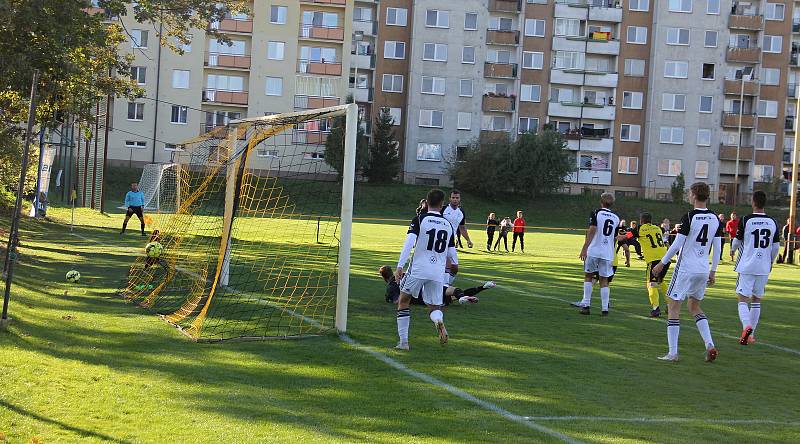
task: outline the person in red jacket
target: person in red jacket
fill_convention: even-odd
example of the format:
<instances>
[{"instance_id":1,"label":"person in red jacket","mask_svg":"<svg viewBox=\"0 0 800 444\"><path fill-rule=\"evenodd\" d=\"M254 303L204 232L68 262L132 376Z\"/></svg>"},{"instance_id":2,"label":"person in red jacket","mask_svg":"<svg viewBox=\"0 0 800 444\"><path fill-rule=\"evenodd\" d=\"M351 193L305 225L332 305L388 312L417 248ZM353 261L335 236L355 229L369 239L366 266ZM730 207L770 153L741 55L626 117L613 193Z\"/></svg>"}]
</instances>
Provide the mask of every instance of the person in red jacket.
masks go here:
<instances>
[{"instance_id":1,"label":"person in red jacket","mask_svg":"<svg viewBox=\"0 0 800 444\"><path fill-rule=\"evenodd\" d=\"M735 211L730 214L730 220L726 223L725 227L725 231L729 236L731 242L736 236L739 223L739 219ZM730 252L730 257L733 261L735 252L731 247Z\"/></svg>"},{"instance_id":2,"label":"person in red jacket","mask_svg":"<svg viewBox=\"0 0 800 444\"><path fill-rule=\"evenodd\" d=\"M520 244L521 252L524 253L524 235L525 227L526 223L523 217L523 212L519 210L516 218L513 222L513 233L512 248L512 252L514 252L517 241L519 238Z\"/></svg>"}]
</instances>

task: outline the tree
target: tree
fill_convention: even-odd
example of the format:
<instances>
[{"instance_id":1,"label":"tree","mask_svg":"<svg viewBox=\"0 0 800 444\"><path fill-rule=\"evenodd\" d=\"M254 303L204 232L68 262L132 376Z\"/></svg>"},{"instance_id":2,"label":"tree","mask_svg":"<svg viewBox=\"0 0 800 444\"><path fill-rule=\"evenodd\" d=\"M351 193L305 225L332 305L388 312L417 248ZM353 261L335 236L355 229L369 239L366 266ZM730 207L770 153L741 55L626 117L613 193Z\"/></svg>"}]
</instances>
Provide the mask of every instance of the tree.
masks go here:
<instances>
[{"instance_id":1,"label":"tree","mask_svg":"<svg viewBox=\"0 0 800 444\"><path fill-rule=\"evenodd\" d=\"M376 117L372 143L369 147L369 154L364 172L369 182L376 183L388 183L394 180L398 174L400 169L400 161L399 154L393 128L394 120L389 112L388 108L382 108Z\"/></svg>"},{"instance_id":2,"label":"tree","mask_svg":"<svg viewBox=\"0 0 800 444\"><path fill-rule=\"evenodd\" d=\"M467 146L463 157L455 162L451 168L451 173L454 178L455 186L462 190L472 192L479 195L491 198L499 197L504 193L510 191L509 176L507 172L510 167L511 145L507 138L489 140L475 139Z\"/></svg>"},{"instance_id":3,"label":"tree","mask_svg":"<svg viewBox=\"0 0 800 444\"><path fill-rule=\"evenodd\" d=\"M680 203L684 202L685 188L685 181L684 174L680 173L676 178L672 185L670 190L672 197L673 202Z\"/></svg>"},{"instance_id":4,"label":"tree","mask_svg":"<svg viewBox=\"0 0 800 444\"><path fill-rule=\"evenodd\" d=\"M344 148L346 118L343 116L338 116L332 120L330 133L325 140L324 159L327 164L337 172L337 181L342 179L344 164ZM366 161L368 156L368 141L359 119L357 123L356 150L356 172L363 171L366 165ZM353 103L352 95L347 97L347 103Z\"/></svg>"}]
</instances>

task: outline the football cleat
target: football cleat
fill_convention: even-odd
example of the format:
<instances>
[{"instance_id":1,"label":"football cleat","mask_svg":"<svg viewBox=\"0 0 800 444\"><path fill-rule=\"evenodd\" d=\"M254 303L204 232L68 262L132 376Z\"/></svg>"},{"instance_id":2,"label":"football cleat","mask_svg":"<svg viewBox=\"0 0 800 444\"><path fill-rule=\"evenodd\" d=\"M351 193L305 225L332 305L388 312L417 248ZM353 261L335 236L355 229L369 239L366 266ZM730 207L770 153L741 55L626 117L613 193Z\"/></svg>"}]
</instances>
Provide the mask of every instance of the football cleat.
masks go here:
<instances>
[{"instance_id":1,"label":"football cleat","mask_svg":"<svg viewBox=\"0 0 800 444\"><path fill-rule=\"evenodd\" d=\"M578 301L570 303L571 306L579 308L583 308L586 306L583 302L582 300L580 301Z\"/></svg>"},{"instance_id":2,"label":"football cleat","mask_svg":"<svg viewBox=\"0 0 800 444\"><path fill-rule=\"evenodd\" d=\"M580 313L580 314L585 315L590 315L590 308L589 306L585 306L581 308Z\"/></svg>"},{"instance_id":3,"label":"football cleat","mask_svg":"<svg viewBox=\"0 0 800 444\"><path fill-rule=\"evenodd\" d=\"M751 334L751 335L748 340L749 345L750 344L754 344L756 341L754 335Z\"/></svg>"},{"instance_id":4,"label":"football cleat","mask_svg":"<svg viewBox=\"0 0 800 444\"><path fill-rule=\"evenodd\" d=\"M448 341L448 336L447 331L443 322L441 321L436 322L436 326L441 344L443 345L447 343Z\"/></svg>"},{"instance_id":5,"label":"football cleat","mask_svg":"<svg viewBox=\"0 0 800 444\"><path fill-rule=\"evenodd\" d=\"M675 355L668 354L663 356L656 358L663 361L675 362L679 362L679 357L676 353Z\"/></svg>"},{"instance_id":6,"label":"football cleat","mask_svg":"<svg viewBox=\"0 0 800 444\"><path fill-rule=\"evenodd\" d=\"M487 289L496 287L496 283L492 281L487 281L483 286L484 289Z\"/></svg>"},{"instance_id":7,"label":"football cleat","mask_svg":"<svg viewBox=\"0 0 800 444\"><path fill-rule=\"evenodd\" d=\"M651 310L650 315L650 317L659 317L661 316L661 312L660 307L656 307L655 309Z\"/></svg>"},{"instance_id":8,"label":"football cleat","mask_svg":"<svg viewBox=\"0 0 800 444\"><path fill-rule=\"evenodd\" d=\"M705 358L705 362L709 362L710 363L714 361L717 357L718 353L715 347L709 347L706 351Z\"/></svg>"},{"instance_id":9,"label":"football cleat","mask_svg":"<svg viewBox=\"0 0 800 444\"><path fill-rule=\"evenodd\" d=\"M602 311L601 312L601 316L607 316L609 315L609 311L608 310L604 310Z\"/></svg>"},{"instance_id":10,"label":"football cleat","mask_svg":"<svg viewBox=\"0 0 800 444\"><path fill-rule=\"evenodd\" d=\"M740 345L748 345L749 341L749 340L752 336L753 332L753 330L752 326L747 325L743 330L740 337L739 341Z\"/></svg>"},{"instance_id":11,"label":"football cleat","mask_svg":"<svg viewBox=\"0 0 800 444\"><path fill-rule=\"evenodd\" d=\"M408 343L400 342L394 347L394 349L407 351L410 350L410 347Z\"/></svg>"}]
</instances>

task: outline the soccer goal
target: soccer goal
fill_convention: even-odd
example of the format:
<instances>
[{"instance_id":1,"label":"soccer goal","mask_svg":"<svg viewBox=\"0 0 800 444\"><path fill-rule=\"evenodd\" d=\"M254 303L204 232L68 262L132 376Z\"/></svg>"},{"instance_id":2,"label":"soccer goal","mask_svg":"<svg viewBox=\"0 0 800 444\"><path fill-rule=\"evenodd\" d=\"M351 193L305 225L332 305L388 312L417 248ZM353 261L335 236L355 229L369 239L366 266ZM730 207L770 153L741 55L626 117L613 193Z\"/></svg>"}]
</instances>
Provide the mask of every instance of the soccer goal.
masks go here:
<instances>
[{"instance_id":1,"label":"soccer goal","mask_svg":"<svg viewBox=\"0 0 800 444\"><path fill-rule=\"evenodd\" d=\"M120 291L126 298L156 313L197 341L301 337L335 330L346 331L357 120L357 105L348 105L238 120L184 143L175 157L177 208L172 213L157 213L154 218L154 237L165 247L159 259L140 257L135 260ZM342 177L323 160L326 146L343 147Z\"/></svg>"},{"instance_id":2,"label":"soccer goal","mask_svg":"<svg viewBox=\"0 0 800 444\"><path fill-rule=\"evenodd\" d=\"M157 211L174 212L179 205L180 197L180 189L177 182L178 181L180 165L173 163L171 164L148 164L144 166L141 177L138 183L139 189L144 195L144 209L150 211ZM126 209L125 205L118 207L121 209Z\"/></svg>"}]
</instances>

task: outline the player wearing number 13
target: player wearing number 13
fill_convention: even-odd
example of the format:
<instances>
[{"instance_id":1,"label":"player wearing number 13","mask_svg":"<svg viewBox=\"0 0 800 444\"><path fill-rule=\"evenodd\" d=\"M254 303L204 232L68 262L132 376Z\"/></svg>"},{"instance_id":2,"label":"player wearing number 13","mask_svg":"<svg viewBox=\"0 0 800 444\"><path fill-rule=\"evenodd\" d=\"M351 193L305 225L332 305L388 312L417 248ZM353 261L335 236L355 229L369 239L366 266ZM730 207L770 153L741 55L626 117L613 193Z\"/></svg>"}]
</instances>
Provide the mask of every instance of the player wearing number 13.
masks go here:
<instances>
[{"instance_id":1,"label":"player wearing number 13","mask_svg":"<svg viewBox=\"0 0 800 444\"><path fill-rule=\"evenodd\" d=\"M429 310L429 317L436 327L442 344L446 343L448 339L441 310L443 281L446 264L450 261L450 272L454 275L458 267L458 262L454 238L454 226L440 214L444 200L444 194L441 190L435 189L427 193L428 212L419 215L412 220L397 266L396 278L400 283L400 297L398 302L397 323L399 339L397 349L408 350L408 331L410 323L410 311L409 306L412 295L418 295L422 290L422 298ZM413 249L414 254L408 274L404 274L403 268Z\"/></svg>"}]
</instances>

